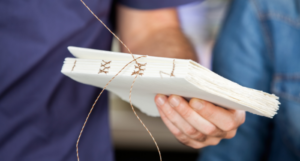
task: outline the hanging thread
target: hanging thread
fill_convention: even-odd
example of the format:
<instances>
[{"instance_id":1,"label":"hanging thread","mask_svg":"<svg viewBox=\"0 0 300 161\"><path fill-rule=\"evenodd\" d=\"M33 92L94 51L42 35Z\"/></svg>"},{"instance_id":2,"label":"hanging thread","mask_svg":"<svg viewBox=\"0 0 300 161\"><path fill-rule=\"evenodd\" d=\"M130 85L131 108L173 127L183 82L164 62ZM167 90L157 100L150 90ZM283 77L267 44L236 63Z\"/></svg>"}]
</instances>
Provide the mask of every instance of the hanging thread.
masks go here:
<instances>
[{"instance_id":1,"label":"hanging thread","mask_svg":"<svg viewBox=\"0 0 300 161\"><path fill-rule=\"evenodd\" d=\"M97 20L101 22L101 23L117 40L126 48L131 55L133 59L133 60L128 63L106 84L94 102L89 112L83 125L77 140L76 144L76 148L77 160L80 161L79 154L79 150L78 145L84 129L89 118L95 106L95 105L102 94L103 92L113 79L121 73L127 66L133 62L135 62L138 67L138 71L136 71L136 75L133 81L130 89L129 98L130 105L132 109L132 110L137 118L144 127L149 134L153 141L154 142L159 154L160 160L161 161L162 161L162 158L160 150L158 145L155 139L152 134L140 118L137 114L132 104L131 97L133 86L138 76L143 74L142 71L145 70L140 68L142 64L138 63L137 60L143 57L147 57L145 56L141 56L137 58L136 59L130 50L119 38L119 37L114 34L102 21L97 15L95 15L93 11L87 6L83 0L80 0L83 4Z\"/></svg>"}]
</instances>

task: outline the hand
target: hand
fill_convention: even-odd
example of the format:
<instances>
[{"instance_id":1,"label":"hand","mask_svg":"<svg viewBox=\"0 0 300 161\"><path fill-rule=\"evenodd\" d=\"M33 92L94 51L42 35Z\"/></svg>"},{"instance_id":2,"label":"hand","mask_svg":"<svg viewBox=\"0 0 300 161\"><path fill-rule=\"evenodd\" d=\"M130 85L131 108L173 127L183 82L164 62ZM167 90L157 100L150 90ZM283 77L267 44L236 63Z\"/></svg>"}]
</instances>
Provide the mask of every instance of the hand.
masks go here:
<instances>
[{"instance_id":1,"label":"hand","mask_svg":"<svg viewBox=\"0 0 300 161\"><path fill-rule=\"evenodd\" d=\"M223 138L228 139L232 138L235 136L237 129L245 120L245 112L240 110L231 110L225 109L221 107L216 106L206 101L195 98L192 99L188 102L180 96L172 95L169 97L159 94L155 96L155 101L159 111L162 119L166 125L179 141L186 145L196 149L211 145L217 145Z\"/></svg>"}]
</instances>

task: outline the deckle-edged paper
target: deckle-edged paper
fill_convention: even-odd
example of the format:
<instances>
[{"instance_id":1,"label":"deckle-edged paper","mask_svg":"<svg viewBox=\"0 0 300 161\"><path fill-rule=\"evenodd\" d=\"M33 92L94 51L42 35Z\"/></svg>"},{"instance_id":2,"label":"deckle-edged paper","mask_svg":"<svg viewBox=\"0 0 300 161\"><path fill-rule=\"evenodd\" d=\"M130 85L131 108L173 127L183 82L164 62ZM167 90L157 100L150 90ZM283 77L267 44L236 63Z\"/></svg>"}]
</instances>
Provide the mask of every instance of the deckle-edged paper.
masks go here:
<instances>
[{"instance_id":1,"label":"deckle-edged paper","mask_svg":"<svg viewBox=\"0 0 300 161\"><path fill-rule=\"evenodd\" d=\"M107 90L111 91L129 103L129 90L135 76L134 72L138 68L142 69L134 85L131 99L133 104L143 112L150 116L160 116L153 99L157 93L168 95L174 94L189 98L198 98L209 101L224 108L245 110L255 114L272 118L275 115L279 105L278 99L275 95L252 89L243 87L216 74L195 62L191 60L177 59L148 56L137 60L143 66L137 67L135 63L130 64L107 86ZM131 55L123 53L114 52L74 47L69 47L69 51L77 58L66 58L61 72L67 76L79 82L103 88L114 75L129 62L133 59ZM137 58L141 55L133 55ZM171 74L173 71L173 77Z\"/></svg>"}]
</instances>

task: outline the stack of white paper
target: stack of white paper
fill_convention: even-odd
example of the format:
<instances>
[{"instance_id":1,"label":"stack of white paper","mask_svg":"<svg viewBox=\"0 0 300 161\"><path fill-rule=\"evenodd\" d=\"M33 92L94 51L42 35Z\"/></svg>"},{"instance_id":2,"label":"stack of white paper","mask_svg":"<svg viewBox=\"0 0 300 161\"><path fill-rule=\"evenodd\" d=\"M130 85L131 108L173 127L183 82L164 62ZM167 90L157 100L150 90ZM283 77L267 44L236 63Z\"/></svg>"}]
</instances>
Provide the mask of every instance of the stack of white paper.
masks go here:
<instances>
[{"instance_id":1,"label":"stack of white paper","mask_svg":"<svg viewBox=\"0 0 300 161\"><path fill-rule=\"evenodd\" d=\"M140 67L142 69L134 85L132 93L132 103L143 112L151 116L160 116L154 101L155 94L162 94L169 95L173 94L182 96L188 98L198 98L209 101L225 108L245 110L255 114L272 118L275 115L279 105L278 99L275 95L252 89L241 86L218 75L193 61L189 60L166 58L148 56L136 60L141 64L146 64ZM79 82L103 88L112 77L117 73L129 62L133 60L132 56L128 54L105 51L73 47L69 47L70 52L77 58L66 58L62 69L62 73ZM129 91L135 76L133 72L138 70L135 62L132 62L110 83L107 89L121 97L124 101L129 101ZM141 55L134 55L136 59ZM171 76L172 70L175 76Z\"/></svg>"}]
</instances>

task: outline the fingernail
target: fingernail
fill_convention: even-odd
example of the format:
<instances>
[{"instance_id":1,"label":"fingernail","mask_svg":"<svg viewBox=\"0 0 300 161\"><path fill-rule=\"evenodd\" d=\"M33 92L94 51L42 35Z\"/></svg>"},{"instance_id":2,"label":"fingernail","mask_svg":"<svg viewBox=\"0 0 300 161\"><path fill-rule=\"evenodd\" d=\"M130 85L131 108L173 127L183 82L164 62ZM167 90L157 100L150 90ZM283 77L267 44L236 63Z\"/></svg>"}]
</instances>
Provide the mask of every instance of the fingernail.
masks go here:
<instances>
[{"instance_id":1,"label":"fingernail","mask_svg":"<svg viewBox=\"0 0 300 161\"><path fill-rule=\"evenodd\" d=\"M180 101L178 96L173 96L170 101L170 105L173 107L177 107L179 105Z\"/></svg>"},{"instance_id":2,"label":"fingernail","mask_svg":"<svg viewBox=\"0 0 300 161\"><path fill-rule=\"evenodd\" d=\"M162 95L159 95L156 100L157 107L158 106L162 106L166 101L166 97Z\"/></svg>"},{"instance_id":3,"label":"fingernail","mask_svg":"<svg viewBox=\"0 0 300 161\"><path fill-rule=\"evenodd\" d=\"M203 108L203 104L201 100L197 99L196 99L192 101L191 104L192 108L195 110L201 110Z\"/></svg>"}]
</instances>

